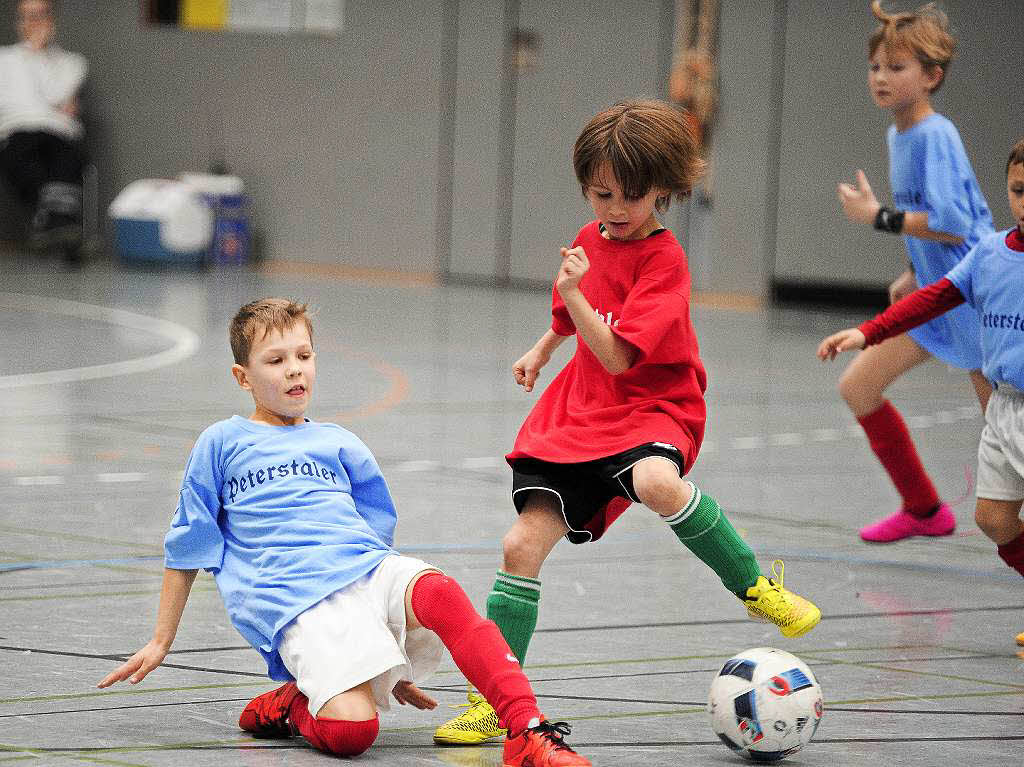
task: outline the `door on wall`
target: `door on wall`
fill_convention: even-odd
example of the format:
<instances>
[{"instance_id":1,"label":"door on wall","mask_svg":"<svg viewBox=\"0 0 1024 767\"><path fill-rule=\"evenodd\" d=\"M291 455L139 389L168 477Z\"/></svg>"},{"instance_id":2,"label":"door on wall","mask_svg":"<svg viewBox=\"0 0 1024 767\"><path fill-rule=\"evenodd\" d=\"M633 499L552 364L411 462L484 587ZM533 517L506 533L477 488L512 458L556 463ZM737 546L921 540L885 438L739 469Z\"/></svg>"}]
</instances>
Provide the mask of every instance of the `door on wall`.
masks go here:
<instances>
[{"instance_id":1,"label":"door on wall","mask_svg":"<svg viewBox=\"0 0 1024 767\"><path fill-rule=\"evenodd\" d=\"M672 27L672 0L601 1L585 3L552 3L546 0L521 0L519 16L520 37L531 44L529 60L521 63L517 70L514 151L512 157L509 276L516 282L552 283L559 264L559 248L570 244L578 229L593 216L572 171L572 146L581 129L596 112L623 99L664 98Z\"/></svg>"}]
</instances>

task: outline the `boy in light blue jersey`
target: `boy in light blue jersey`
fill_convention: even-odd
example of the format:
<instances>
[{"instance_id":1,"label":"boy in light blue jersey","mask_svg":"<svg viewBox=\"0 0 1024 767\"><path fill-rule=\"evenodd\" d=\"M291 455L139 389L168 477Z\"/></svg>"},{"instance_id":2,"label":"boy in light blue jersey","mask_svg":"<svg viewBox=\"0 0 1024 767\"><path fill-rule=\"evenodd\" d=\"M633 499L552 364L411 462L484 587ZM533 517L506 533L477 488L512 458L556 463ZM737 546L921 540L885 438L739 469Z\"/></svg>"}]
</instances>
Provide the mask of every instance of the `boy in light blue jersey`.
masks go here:
<instances>
[{"instance_id":1,"label":"boy in light blue jersey","mask_svg":"<svg viewBox=\"0 0 1024 767\"><path fill-rule=\"evenodd\" d=\"M888 288L892 302L947 273L979 240L993 230L992 219L955 126L933 109L930 97L942 86L956 46L945 15L930 3L913 12L887 13L876 0L870 5L881 26L870 36L868 86L876 105L892 113L893 123L887 132L893 207L879 204L863 171L857 171L856 184L840 183L837 190L844 212L851 221L903 236L909 262L908 269ZM888 386L909 370L933 357L967 371L983 411L992 390L981 371L978 315L972 307L965 306L858 354L840 377L839 391L865 432L871 448L889 476L901 498L900 510L860 529L862 540L883 544L914 536L941 536L953 533L957 521L951 507L943 502L922 463L908 429L898 410L883 395Z\"/></svg>"},{"instance_id":2,"label":"boy in light blue jersey","mask_svg":"<svg viewBox=\"0 0 1024 767\"><path fill-rule=\"evenodd\" d=\"M960 242L942 242L903 233L903 241L918 286L928 285L945 275L983 238L994 231L993 220L956 127L943 115L933 113L901 132L891 124L887 133L890 163L890 183L895 206L905 212L926 213L928 230L954 235ZM981 369L982 355L979 343L980 330L978 312L970 305L964 305L907 332L908 336L927 352L950 365L965 370Z\"/></svg>"},{"instance_id":3,"label":"boy in light blue jersey","mask_svg":"<svg viewBox=\"0 0 1024 767\"><path fill-rule=\"evenodd\" d=\"M986 236L944 276L896 303L874 319L823 339L817 351L821 359L832 359L840 352L872 345L942 316L948 316L966 304L981 314L980 338L983 373L995 388L985 411L985 420L978 451L977 498L975 516L978 526L997 546L998 555L1008 565L1024 576L1024 523L1019 517L1024 498L1024 292L1021 288L1024 283L1024 138L1014 146L1007 163L1007 191L1010 208L1016 223L1013 228ZM1024 646L1024 633L1017 636L1017 644Z\"/></svg>"},{"instance_id":4,"label":"boy in light blue jersey","mask_svg":"<svg viewBox=\"0 0 1024 767\"><path fill-rule=\"evenodd\" d=\"M495 623L481 618L457 583L421 560L400 555L393 547L397 516L389 489L371 452L356 436L337 425L305 419L316 373L311 324L304 305L281 299L264 299L243 306L232 321L230 334L236 382L252 395L256 410L248 419L236 416L209 426L196 442L186 468L177 508L165 539L165 574L153 639L97 685L104 688L124 679L136 684L162 663L172 643L198 569L212 571L232 624L265 659L270 677L287 683L252 700L241 713L240 728L264 737L302 735L319 750L346 757L364 752L379 733L378 710L388 710L390 696L424 710L437 704L414 684L436 669L446 646L460 670L492 700L508 728L503 757L506 767L589 767L590 762L563 743L570 726L546 721L538 710L532 689Z\"/></svg>"}]
</instances>

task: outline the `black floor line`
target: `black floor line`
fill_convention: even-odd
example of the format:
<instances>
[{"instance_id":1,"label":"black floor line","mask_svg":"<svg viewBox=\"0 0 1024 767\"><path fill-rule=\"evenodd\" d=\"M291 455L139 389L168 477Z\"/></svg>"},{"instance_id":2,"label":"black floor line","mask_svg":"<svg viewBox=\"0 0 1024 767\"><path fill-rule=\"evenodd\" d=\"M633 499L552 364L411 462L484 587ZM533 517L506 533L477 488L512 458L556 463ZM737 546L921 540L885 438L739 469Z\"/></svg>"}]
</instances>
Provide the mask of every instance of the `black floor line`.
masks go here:
<instances>
[{"instance_id":1,"label":"black floor line","mask_svg":"<svg viewBox=\"0 0 1024 767\"><path fill-rule=\"evenodd\" d=\"M855 619L872 619L898 617L939 615L999 611L1024 611L1024 605L1001 605L998 606L949 608L837 614L830 614L822 616L822 622ZM749 618L703 621L687 621L632 624L618 624L590 625L579 627L563 627L538 629L533 633L567 633L572 632L683 627L729 625L750 623Z\"/></svg>"},{"instance_id":2,"label":"black floor line","mask_svg":"<svg viewBox=\"0 0 1024 767\"><path fill-rule=\"evenodd\" d=\"M1013 742L1024 741L1024 736L991 735L987 736L936 736L876 738L823 738L812 741L818 746L828 744L836 745L864 743L892 744L913 743L950 743L1008 741ZM143 747L138 750L150 751L157 750L168 753L191 751L211 751L249 749L283 750L312 748L303 741L293 739L266 743L255 743L249 742L233 744L190 745L186 744L157 749ZM721 746L721 740L679 740L671 741L576 742L571 743L574 749L584 752L590 749L615 748L667 748ZM33 747L24 749L26 753L78 753L82 754L131 751L130 747L112 749L108 747ZM385 743L374 743L373 749L434 751L445 748L431 743L417 744L391 744ZM502 743L480 744L485 747L500 748ZM18 753L18 751L5 749L5 753Z\"/></svg>"},{"instance_id":3,"label":"black floor line","mask_svg":"<svg viewBox=\"0 0 1024 767\"><path fill-rule=\"evenodd\" d=\"M1018 711L997 711L961 710L909 709L867 708L856 708L840 706L831 707L826 704L825 710L829 713L834 712L880 714L952 715L973 716L1006 716L1019 717L1024 716L1024 712Z\"/></svg>"},{"instance_id":4,"label":"black floor line","mask_svg":"<svg viewBox=\"0 0 1024 767\"><path fill-rule=\"evenodd\" d=\"M698 669L674 670L655 672L636 672L625 674L587 675L572 677L530 678L533 684L560 681L584 681L594 679L612 679L651 676L662 676L675 674L714 673L715 668L702 668ZM0 645L0 651L4 650L22 653L26 652L67 657L74 657L117 662L124 662L131 655L125 654L94 654ZM976 654L972 655L944 656L925 658L869 659L856 660L853 664L886 664L906 662L925 662L1001 658L1005 656L988 654ZM161 667L166 668L262 679L267 678L265 673L218 668L204 667L170 663L163 663ZM422 686L424 690L447 692L465 688L461 682L449 685ZM850 665L850 662L841 662L826 660L819 660L810 665L817 667L840 665ZM244 646L239 648L231 647L186 650L178 652L208 652L232 649L251 649ZM638 701L629 702L676 703L664 701Z\"/></svg>"},{"instance_id":5,"label":"black floor line","mask_svg":"<svg viewBox=\"0 0 1024 767\"><path fill-rule=\"evenodd\" d=\"M131 705L84 708L63 710L0 714L0 718L29 717L62 714L90 713L123 710L131 710L147 708L183 706L199 705L213 703L242 702L248 702L252 697L179 701L162 703L135 704Z\"/></svg>"},{"instance_id":6,"label":"black floor line","mask_svg":"<svg viewBox=\"0 0 1024 767\"><path fill-rule=\"evenodd\" d=\"M875 659L865 659L844 662L815 659L810 665L816 668L828 666L859 664L888 664L906 662L918 663L923 662L990 659L1007 658L1016 656L980 653L967 655L903 658ZM681 669L660 671L614 674L556 677L529 677L532 684L544 682L569 681L582 681L602 679L620 679L690 674L712 674L720 669L716 668Z\"/></svg>"},{"instance_id":7,"label":"black floor line","mask_svg":"<svg viewBox=\"0 0 1024 767\"><path fill-rule=\"evenodd\" d=\"M249 702L249 697L236 698L179 701L164 703L139 704L123 706L95 707L89 708L0 714L0 718L19 718L86 713L94 713L164 707L179 707L212 704ZM829 715L838 713L891 714L979 717L1024 717L1024 712L1017 711L960 710L956 709L940 710L931 708L921 709L855 708L840 706L832 707L827 705L826 710ZM704 701L673 701L671 705L688 706L705 706ZM566 697L538 695L539 699ZM438 692L448 691L429 688L421 688L429 691ZM616 699L583 699L612 702Z\"/></svg>"},{"instance_id":8,"label":"black floor line","mask_svg":"<svg viewBox=\"0 0 1024 767\"><path fill-rule=\"evenodd\" d=\"M823 616L822 621L865 619L988 612L1024 611L1024 605L999 605L993 606L942 608L880 612L850 613ZM535 634L549 634L594 631L707 626L742 624L751 623L749 618L716 620L594 625L542 628L535 629ZM85 654L62 651L36 650L32 648L0 646L0 650L28 651L76 657L89 657L105 659L125 659L133 653ZM247 650L252 648L244 645L171 650L169 654L176 654Z\"/></svg>"}]
</instances>

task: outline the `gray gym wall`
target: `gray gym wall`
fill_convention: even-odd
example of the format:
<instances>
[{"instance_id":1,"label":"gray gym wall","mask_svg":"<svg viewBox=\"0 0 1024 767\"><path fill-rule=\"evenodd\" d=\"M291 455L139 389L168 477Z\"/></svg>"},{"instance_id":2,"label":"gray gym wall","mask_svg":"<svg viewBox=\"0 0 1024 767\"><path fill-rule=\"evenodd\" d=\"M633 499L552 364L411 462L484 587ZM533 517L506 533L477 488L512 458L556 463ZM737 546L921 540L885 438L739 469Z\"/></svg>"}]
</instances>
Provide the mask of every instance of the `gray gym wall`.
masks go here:
<instances>
[{"instance_id":1,"label":"gray gym wall","mask_svg":"<svg viewBox=\"0 0 1024 767\"><path fill-rule=\"evenodd\" d=\"M142 24L138 2L62 0L62 41L90 59L89 143L101 174L103 204L130 180L206 168L217 145L252 193L255 218L270 257L453 275L483 281L550 282L559 246L570 238L589 213L570 171L571 144L592 112L623 97L663 96L671 41L671 0L569 2L565 0L346 1L344 32L337 38L192 32ZM883 286L900 267L900 243L846 223L835 200L835 183L863 166L881 195L886 194L885 118L866 93L866 37L874 26L865 1L820 4L810 0L724 0L720 25L721 106L712 158L716 177L711 254L692 254L707 261L702 289L766 295L774 279ZM1024 24L1018 0L985 1L944 0L960 40L960 55L936 103L957 122L998 224L1007 224L1003 167L1010 144L1024 129L1017 95ZM540 33L538 67L511 77L502 56L505 33L516 26ZM7 28L14 2L3 0Z\"/></svg>"}]
</instances>

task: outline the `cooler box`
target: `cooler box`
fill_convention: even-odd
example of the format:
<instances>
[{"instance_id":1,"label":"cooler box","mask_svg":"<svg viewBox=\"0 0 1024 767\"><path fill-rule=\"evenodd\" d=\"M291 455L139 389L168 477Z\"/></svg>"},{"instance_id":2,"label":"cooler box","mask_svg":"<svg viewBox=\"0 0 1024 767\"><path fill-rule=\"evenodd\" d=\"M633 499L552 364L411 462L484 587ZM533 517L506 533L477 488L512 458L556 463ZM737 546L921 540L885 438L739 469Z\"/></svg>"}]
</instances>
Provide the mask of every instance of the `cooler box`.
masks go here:
<instances>
[{"instance_id":1,"label":"cooler box","mask_svg":"<svg viewBox=\"0 0 1024 767\"><path fill-rule=\"evenodd\" d=\"M252 243L249 212L249 198L245 193L243 180L237 176L199 173L183 173L180 177L181 181L200 193L214 212L214 230L211 248L211 261L215 264L226 264L241 265L249 262L252 257Z\"/></svg>"},{"instance_id":2,"label":"cooler box","mask_svg":"<svg viewBox=\"0 0 1024 767\"><path fill-rule=\"evenodd\" d=\"M202 195L182 182L161 179L144 179L130 183L110 205L109 214L113 223L115 249L121 261L128 263L166 263L198 266L208 262L213 239L214 215Z\"/></svg>"}]
</instances>

